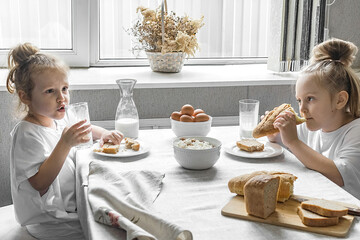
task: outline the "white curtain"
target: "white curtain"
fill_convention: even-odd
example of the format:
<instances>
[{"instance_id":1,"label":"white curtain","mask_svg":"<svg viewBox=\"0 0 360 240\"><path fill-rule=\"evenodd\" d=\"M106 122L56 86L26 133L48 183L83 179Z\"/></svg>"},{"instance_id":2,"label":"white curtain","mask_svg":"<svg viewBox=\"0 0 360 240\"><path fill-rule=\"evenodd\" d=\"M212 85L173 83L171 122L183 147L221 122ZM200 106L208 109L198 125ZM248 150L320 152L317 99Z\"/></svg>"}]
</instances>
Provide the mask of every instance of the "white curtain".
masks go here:
<instances>
[{"instance_id":1,"label":"white curtain","mask_svg":"<svg viewBox=\"0 0 360 240\"><path fill-rule=\"evenodd\" d=\"M199 31L198 36L200 51L196 53L196 58L216 58L249 57L266 57L267 47L267 21L269 0L167 0L168 11L173 11L179 16L187 15L194 19L199 19L203 14L205 24ZM131 40L129 35L124 31L131 27L139 16L136 12L136 8L141 5L155 10L160 5L161 1L151 0L100 0L100 59L129 58L136 58L131 52Z\"/></svg>"},{"instance_id":2,"label":"white curtain","mask_svg":"<svg viewBox=\"0 0 360 240\"><path fill-rule=\"evenodd\" d=\"M0 49L6 49L11 48L19 43L30 42L43 49L72 49L71 22L71 0L0 0Z\"/></svg>"}]
</instances>

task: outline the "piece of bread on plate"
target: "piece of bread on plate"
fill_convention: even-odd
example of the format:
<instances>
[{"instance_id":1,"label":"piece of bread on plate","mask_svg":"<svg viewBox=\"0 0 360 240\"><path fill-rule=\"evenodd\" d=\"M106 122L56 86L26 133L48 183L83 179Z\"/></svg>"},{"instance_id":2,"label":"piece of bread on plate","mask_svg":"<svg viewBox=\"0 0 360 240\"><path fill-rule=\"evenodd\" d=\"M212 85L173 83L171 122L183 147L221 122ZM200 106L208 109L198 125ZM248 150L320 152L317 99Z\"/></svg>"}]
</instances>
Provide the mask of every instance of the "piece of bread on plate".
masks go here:
<instances>
[{"instance_id":1,"label":"piece of bread on plate","mask_svg":"<svg viewBox=\"0 0 360 240\"><path fill-rule=\"evenodd\" d=\"M303 224L307 226L316 227L322 227L331 226L335 225L339 223L339 217L327 217L319 215L310 211L306 210L299 206L297 209L297 212Z\"/></svg>"},{"instance_id":2,"label":"piece of bread on plate","mask_svg":"<svg viewBox=\"0 0 360 240\"><path fill-rule=\"evenodd\" d=\"M273 110L268 113L254 129L252 134L254 138L258 138L269 135L279 132L279 130L275 128L274 128L273 124L277 116L282 112L288 110L294 113L296 117L296 124L300 124L304 123L307 119L299 117L290 104L285 103L273 109Z\"/></svg>"},{"instance_id":3,"label":"piece of bread on plate","mask_svg":"<svg viewBox=\"0 0 360 240\"><path fill-rule=\"evenodd\" d=\"M275 212L277 201L277 195L280 179L280 177L266 174L262 175L258 175L252 178L245 184L244 189L244 199L247 213L254 216L262 218L266 218L274 212Z\"/></svg>"},{"instance_id":4,"label":"piece of bread on plate","mask_svg":"<svg viewBox=\"0 0 360 240\"><path fill-rule=\"evenodd\" d=\"M244 174L233 178L229 180L228 185L230 192L235 193L239 195L244 195L244 187L247 181L248 181L255 176L267 174L280 177L280 181L277 199L278 202L284 202L288 200L291 196L293 194L294 182L296 181L297 177L294 175L290 173L283 172L277 171L256 171L248 174Z\"/></svg>"},{"instance_id":5,"label":"piece of bread on plate","mask_svg":"<svg viewBox=\"0 0 360 240\"><path fill-rule=\"evenodd\" d=\"M313 199L315 200L310 200L302 202L301 205L302 208L326 217L341 217L347 214L348 212L348 208L342 206L332 202L326 200L320 199Z\"/></svg>"},{"instance_id":6,"label":"piece of bread on plate","mask_svg":"<svg viewBox=\"0 0 360 240\"><path fill-rule=\"evenodd\" d=\"M237 147L241 150L249 152L262 151L264 150L264 144L254 139L243 139L241 140L236 142Z\"/></svg>"},{"instance_id":7,"label":"piece of bread on plate","mask_svg":"<svg viewBox=\"0 0 360 240\"><path fill-rule=\"evenodd\" d=\"M140 143L130 138L126 138L124 139L125 141L125 145L126 149L131 149L135 151L139 151L140 147Z\"/></svg>"},{"instance_id":8,"label":"piece of bread on plate","mask_svg":"<svg viewBox=\"0 0 360 240\"><path fill-rule=\"evenodd\" d=\"M112 143L108 142L106 144L105 142L101 149L103 153L114 154L118 153L120 148L120 145L116 145Z\"/></svg>"}]
</instances>

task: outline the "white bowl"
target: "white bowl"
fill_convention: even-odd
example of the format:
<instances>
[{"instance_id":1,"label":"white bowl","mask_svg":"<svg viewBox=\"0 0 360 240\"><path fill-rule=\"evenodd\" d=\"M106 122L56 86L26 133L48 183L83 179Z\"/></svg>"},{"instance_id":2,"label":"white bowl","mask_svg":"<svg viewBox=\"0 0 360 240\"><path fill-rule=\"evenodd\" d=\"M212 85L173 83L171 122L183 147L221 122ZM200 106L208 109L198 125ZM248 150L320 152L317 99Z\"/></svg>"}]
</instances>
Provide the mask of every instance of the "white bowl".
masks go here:
<instances>
[{"instance_id":1,"label":"white bowl","mask_svg":"<svg viewBox=\"0 0 360 240\"><path fill-rule=\"evenodd\" d=\"M187 169L200 170L207 169L211 167L216 163L220 156L221 142L215 138L205 137L200 137L188 136L186 137L179 137L174 139L173 141L174 155L177 162L183 167ZM214 147L210 149L189 149L177 147L177 143L182 139L180 138L191 138L206 141L213 145Z\"/></svg>"},{"instance_id":2,"label":"white bowl","mask_svg":"<svg viewBox=\"0 0 360 240\"><path fill-rule=\"evenodd\" d=\"M209 120L204 122L183 122L174 120L170 118L171 122L171 127L173 131L177 137L186 136L205 136L209 133L211 129L212 118L211 115Z\"/></svg>"}]
</instances>

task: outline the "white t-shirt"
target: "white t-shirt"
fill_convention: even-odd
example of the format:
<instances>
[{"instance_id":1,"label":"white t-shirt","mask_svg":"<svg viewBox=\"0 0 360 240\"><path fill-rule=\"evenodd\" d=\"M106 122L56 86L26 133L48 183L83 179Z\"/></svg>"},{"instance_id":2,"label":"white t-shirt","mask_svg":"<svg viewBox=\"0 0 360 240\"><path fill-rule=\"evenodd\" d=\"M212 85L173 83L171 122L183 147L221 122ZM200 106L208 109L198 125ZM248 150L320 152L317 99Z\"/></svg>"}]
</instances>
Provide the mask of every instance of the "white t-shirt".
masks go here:
<instances>
[{"instance_id":1,"label":"white t-shirt","mask_svg":"<svg viewBox=\"0 0 360 240\"><path fill-rule=\"evenodd\" d=\"M316 131L309 131L306 126L306 124L298 125L298 138L316 151L320 153L324 156L334 161L343 179L344 183L343 188L357 198L360 199L360 117L332 132L324 132L320 130Z\"/></svg>"},{"instance_id":2,"label":"white t-shirt","mask_svg":"<svg viewBox=\"0 0 360 240\"><path fill-rule=\"evenodd\" d=\"M55 121L57 130L41 126L25 121L20 121L14 128L11 133L12 141L10 160L11 192L17 221L22 225L31 225L36 226L40 223L45 223L47 224L74 221L78 221L78 216L76 212L75 185L75 166L74 162L76 150L72 149L65 161L61 170L56 178L50 186L47 192L42 197L30 184L28 179L38 172L40 165L49 157L59 140L66 123L62 121Z\"/></svg>"}]
</instances>

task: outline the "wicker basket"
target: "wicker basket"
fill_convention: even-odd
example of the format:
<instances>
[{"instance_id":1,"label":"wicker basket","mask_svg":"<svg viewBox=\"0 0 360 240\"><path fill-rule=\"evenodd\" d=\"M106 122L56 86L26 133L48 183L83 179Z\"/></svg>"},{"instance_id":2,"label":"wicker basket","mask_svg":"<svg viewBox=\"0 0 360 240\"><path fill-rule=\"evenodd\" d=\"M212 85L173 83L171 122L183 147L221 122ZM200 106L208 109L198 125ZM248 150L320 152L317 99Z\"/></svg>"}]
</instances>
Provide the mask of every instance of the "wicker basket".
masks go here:
<instances>
[{"instance_id":1,"label":"wicker basket","mask_svg":"<svg viewBox=\"0 0 360 240\"><path fill-rule=\"evenodd\" d=\"M151 69L156 72L164 72L175 73L180 72L184 63L185 57L186 59L186 54L182 52L174 52L162 54L161 52L146 52L147 56L148 57Z\"/></svg>"},{"instance_id":2,"label":"wicker basket","mask_svg":"<svg viewBox=\"0 0 360 240\"><path fill-rule=\"evenodd\" d=\"M148 57L151 69L156 72L163 72L176 73L181 71L186 55L185 53L181 52L172 52L163 54L160 52L146 52L147 56ZM162 0L161 9L161 19L162 39L162 43L164 46L164 37L165 33L164 22L164 15L167 14L167 4L166 0Z\"/></svg>"}]
</instances>

